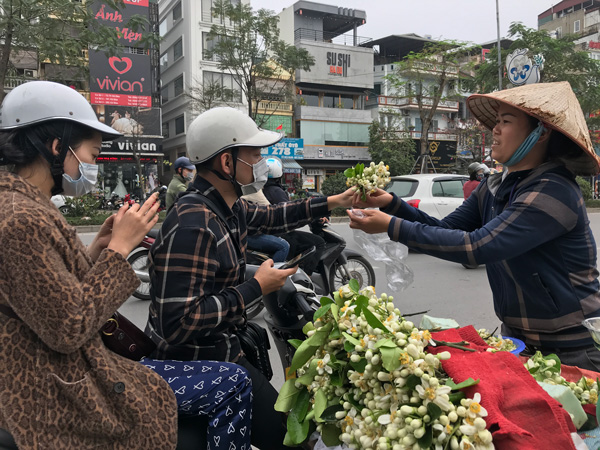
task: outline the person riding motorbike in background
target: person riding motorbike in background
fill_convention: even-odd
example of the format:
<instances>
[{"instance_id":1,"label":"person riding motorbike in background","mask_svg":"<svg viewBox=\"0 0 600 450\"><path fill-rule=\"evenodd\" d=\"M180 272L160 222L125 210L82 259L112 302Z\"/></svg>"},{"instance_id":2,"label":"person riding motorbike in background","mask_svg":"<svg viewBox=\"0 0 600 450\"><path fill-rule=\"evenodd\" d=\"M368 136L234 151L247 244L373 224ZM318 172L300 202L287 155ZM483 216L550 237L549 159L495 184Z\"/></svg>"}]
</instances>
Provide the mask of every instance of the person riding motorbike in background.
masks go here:
<instances>
[{"instance_id":1,"label":"person riding motorbike in background","mask_svg":"<svg viewBox=\"0 0 600 450\"><path fill-rule=\"evenodd\" d=\"M469 181L465 183L463 187L464 199L466 200L485 177L489 175L490 171L488 167L485 164L473 162L468 167L468 172L470 177Z\"/></svg>"},{"instance_id":2,"label":"person riding motorbike in background","mask_svg":"<svg viewBox=\"0 0 600 450\"><path fill-rule=\"evenodd\" d=\"M523 340L529 353L540 351L545 355L553 353L565 364L595 371L600 371L600 355L582 321L600 315L600 294L596 264L597 250L580 188L574 175L596 175L600 169L600 159L595 153L581 107L568 82L533 84L487 94L474 94L466 100L473 115L493 133L492 158L505 166L503 172L489 176L459 208L442 220L435 219L409 205L396 196L379 190L365 202L355 201L358 206L378 206L382 211L364 210L362 218L350 213L352 227L371 233L388 232L390 238L423 253L465 264L485 264L493 295L495 312L502 323L502 334Z\"/></svg>"},{"instance_id":3,"label":"person riding motorbike in background","mask_svg":"<svg viewBox=\"0 0 600 450\"><path fill-rule=\"evenodd\" d=\"M98 171L96 163L103 142L118 138L122 134L99 122L91 106L81 94L67 86L45 81L32 81L18 86L8 93L0 107L0 230L0 279L0 361L0 426L11 433L19 448L49 448L56 449L103 448L121 449L144 448L174 449L177 441L177 407L174 393L164 379L141 364L124 358L105 348L99 330L132 293L140 282L125 258L158 220L156 194L143 204L125 205L106 220L88 250L49 198L55 194L79 196L91 191L96 182Z\"/></svg>"},{"instance_id":4,"label":"person riding motorbike in background","mask_svg":"<svg viewBox=\"0 0 600 450\"><path fill-rule=\"evenodd\" d=\"M156 357L183 360L206 359L235 362L247 368L252 378L253 392L252 425L252 445L262 449L282 449L285 432L281 415L273 409L278 394L264 375L247 361L243 354L237 332L245 326L245 305L281 288L296 268L281 270L274 268L272 259L263 263L252 278L244 280L247 234L266 233L283 233L326 215L331 208L349 206L353 195L352 189L338 195L267 206L251 204L239 197L258 191L267 181L267 165L261 154L261 148L273 145L283 137L279 134L260 129L251 118L235 108L217 107L202 113L188 127L186 139L187 152L198 173L187 192L178 198L165 219L150 253L151 302L146 330L157 344Z\"/></svg>"},{"instance_id":5,"label":"person riding motorbike in background","mask_svg":"<svg viewBox=\"0 0 600 450\"><path fill-rule=\"evenodd\" d=\"M316 250L314 254L306 259L300 266L309 276L316 270L326 242L321 237L309 232L295 230L279 236L289 243L289 255L293 257L314 246ZM281 182L283 174L283 165L280 159L274 156L268 156L266 160L268 168L268 179L263 189L264 195L272 205L290 201L289 195L282 185ZM327 220L327 218L322 218L319 220Z\"/></svg>"},{"instance_id":6,"label":"person riding motorbike in background","mask_svg":"<svg viewBox=\"0 0 600 450\"><path fill-rule=\"evenodd\" d=\"M190 161L188 157L178 157L173 164L175 174L168 186L165 201L166 209L169 209L179 194L185 191L189 185L193 180L195 170L195 166Z\"/></svg>"}]
</instances>

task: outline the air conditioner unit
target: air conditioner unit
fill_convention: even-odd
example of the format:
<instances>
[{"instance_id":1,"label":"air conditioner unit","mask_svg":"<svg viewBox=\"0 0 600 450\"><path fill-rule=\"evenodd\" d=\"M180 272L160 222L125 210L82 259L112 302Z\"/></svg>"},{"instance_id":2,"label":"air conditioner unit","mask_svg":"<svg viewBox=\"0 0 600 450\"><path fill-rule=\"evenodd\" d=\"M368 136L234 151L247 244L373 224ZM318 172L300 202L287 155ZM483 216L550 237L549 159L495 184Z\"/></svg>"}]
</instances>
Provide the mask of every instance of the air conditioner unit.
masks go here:
<instances>
[{"instance_id":1,"label":"air conditioner unit","mask_svg":"<svg viewBox=\"0 0 600 450\"><path fill-rule=\"evenodd\" d=\"M37 75L37 70L25 69L24 70L24 76L29 77L36 77Z\"/></svg>"}]
</instances>

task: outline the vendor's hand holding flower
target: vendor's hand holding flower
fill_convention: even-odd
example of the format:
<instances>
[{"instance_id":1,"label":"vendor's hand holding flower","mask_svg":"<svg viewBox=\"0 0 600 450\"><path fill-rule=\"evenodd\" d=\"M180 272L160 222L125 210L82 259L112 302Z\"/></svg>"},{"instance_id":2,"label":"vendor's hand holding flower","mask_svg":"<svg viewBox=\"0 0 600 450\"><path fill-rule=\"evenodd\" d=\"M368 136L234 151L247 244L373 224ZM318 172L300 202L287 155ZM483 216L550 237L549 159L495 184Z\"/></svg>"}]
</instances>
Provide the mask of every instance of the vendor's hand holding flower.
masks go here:
<instances>
[{"instance_id":1,"label":"vendor's hand holding flower","mask_svg":"<svg viewBox=\"0 0 600 450\"><path fill-rule=\"evenodd\" d=\"M391 216L378 210L351 210L347 212L350 218L350 228L359 229L370 234L383 233L387 232L391 220Z\"/></svg>"},{"instance_id":2,"label":"vendor's hand holding flower","mask_svg":"<svg viewBox=\"0 0 600 450\"><path fill-rule=\"evenodd\" d=\"M358 208L384 208L389 205L393 198L392 194L389 193L381 189L377 189L373 194L367 195L365 200L362 200L362 195L360 191L356 191L353 197L352 206Z\"/></svg>"},{"instance_id":3,"label":"vendor's hand holding flower","mask_svg":"<svg viewBox=\"0 0 600 450\"><path fill-rule=\"evenodd\" d=\"M353 201L355 191L356 190L352 187L339 194L330 196L327 198L328 202L328 209L331 210L337 207L344 207L346 208L351 206Z\"/></svg>"}]
</instances>

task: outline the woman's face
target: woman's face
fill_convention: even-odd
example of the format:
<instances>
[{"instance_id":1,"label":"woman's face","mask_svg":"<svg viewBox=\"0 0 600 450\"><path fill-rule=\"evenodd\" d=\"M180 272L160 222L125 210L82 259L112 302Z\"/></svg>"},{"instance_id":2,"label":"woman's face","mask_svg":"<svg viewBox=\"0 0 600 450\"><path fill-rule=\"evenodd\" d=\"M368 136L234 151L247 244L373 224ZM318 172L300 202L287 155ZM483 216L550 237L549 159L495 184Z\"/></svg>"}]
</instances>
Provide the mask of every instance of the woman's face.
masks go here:
<instances>
[{"instance_id":1,"label":"woman's face","mask_svg":"<svg viewBox=\"0 0 600 450\"><path fill-rule=\"evenodd\" d=\"M497 113L496 120L496 124L493 129L492 158L501 163L508 161L513 154L532 131L528 115L516 108L502 104L501 103Z\"/></svg>"},{"instance_id":2,"label":"woman's face","mask_svg":"<svg viewBox=\"0 0 600 450\"><path fill-rule=\"evenodd\" d=\"M83 140L77 148L72 148L77 157L76 158L70 150L67 153L64 164L64 172L74 180L80 178L79 162L93 164L95 165L98 157L101 151L102 141L101 135L99 132L95 132L93 137L87 140Z\"/></svg>"}]
</instances>

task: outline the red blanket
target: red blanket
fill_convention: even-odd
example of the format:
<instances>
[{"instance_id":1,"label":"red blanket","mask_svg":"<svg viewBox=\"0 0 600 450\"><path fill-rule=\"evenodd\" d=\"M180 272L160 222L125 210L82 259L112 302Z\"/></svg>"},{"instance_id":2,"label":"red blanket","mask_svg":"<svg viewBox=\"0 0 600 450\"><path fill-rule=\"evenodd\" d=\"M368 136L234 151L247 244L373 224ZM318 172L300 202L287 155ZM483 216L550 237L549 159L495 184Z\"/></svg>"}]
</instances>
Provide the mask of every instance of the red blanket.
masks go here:
<instances>
[{"instance_id":1,"label":"red blanket","mask_svg":"<svg viewBox=\"0 0 600 450\"><path fill-rule=\"evenodd\" d=\"M450 342L468 341L472 344L467 347L477 349L477 352L469 352L444 346L428 347L428 351L435 353L448 350L452 355L451 359L441 362L445 371L457 384L469 378L480 379L480 383L465 390L466 395L472 398L475 393L479 392L482 398L481 403L489 414L485 419L493 436L495 448L499 450L533 450L548 449L575 450L570 433L576 431L568 413L542 389L524 367L519 358L508 352L491 353L484 350L488 347L472 326L433 333L434 340Z\"/></svg>"}]
</instances>

